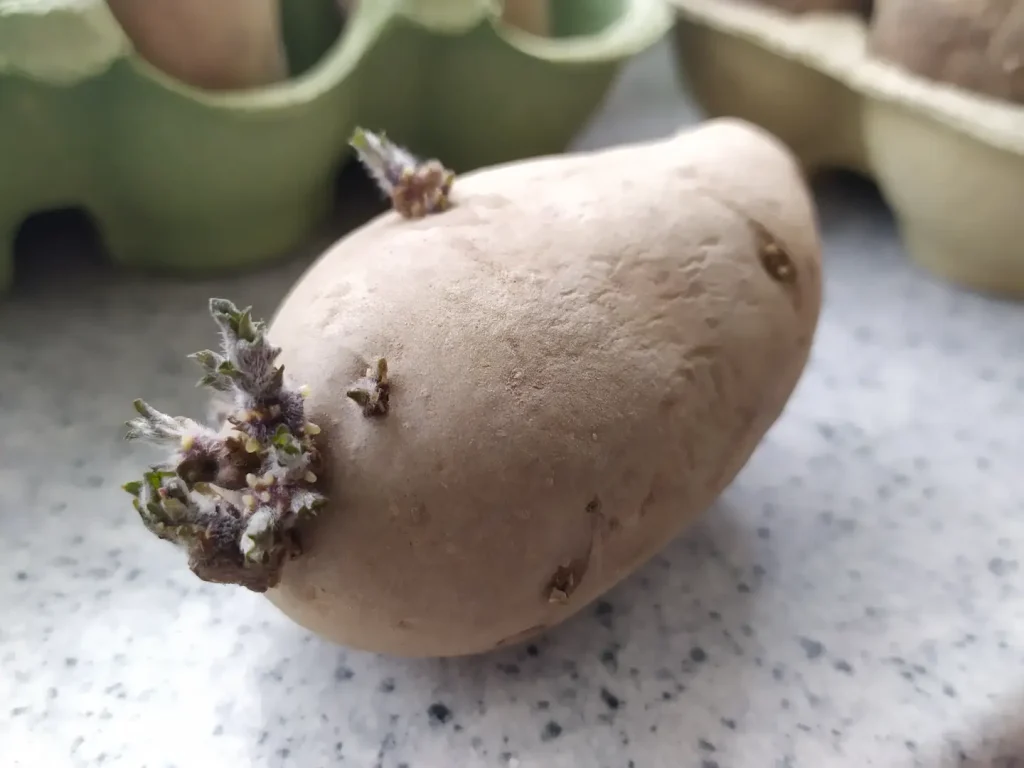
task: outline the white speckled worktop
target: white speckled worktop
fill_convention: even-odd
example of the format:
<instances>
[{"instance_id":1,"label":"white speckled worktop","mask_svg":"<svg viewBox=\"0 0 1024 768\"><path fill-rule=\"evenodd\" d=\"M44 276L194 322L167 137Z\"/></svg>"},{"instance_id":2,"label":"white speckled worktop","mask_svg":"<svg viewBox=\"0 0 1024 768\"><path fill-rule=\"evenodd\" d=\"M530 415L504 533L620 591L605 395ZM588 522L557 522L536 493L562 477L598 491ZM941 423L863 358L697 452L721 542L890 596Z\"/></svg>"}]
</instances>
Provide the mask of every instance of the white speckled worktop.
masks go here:
<instances>
[{"instance_id":1,"label":"white speckled worktop","mask_svg":"<svg viewBox=\"0 0 1024 768\"><path fill-rule=\"evenodd\" d=\"M602 601L535 644L465 661L409 661L380 658L327 645L291 624L260 596L196 581L177 552L144 532L119 485L136 474L145 457L118 440L133 397L142 395L171 411L201 414L192 366L183 356L210 343L206 297L224 294L268 314L306 261L239 279L154 285L95 266L76 266L78 246L56 233L32 241L40 260L0 312L0 766L144 768L328 767L391 768L789 768L1024 765L1024 601L1019 564L1024 558L1024 306L995 302L939 283L908 264L883 204L866 184L846 180L818 185L826 247L826 301L812 361L787 411L734 484L704 520ZM696 116L673 90L667 51L661 47L633 65L580 145L593 146L666 133Z\"/></svg>"}]
</instances>

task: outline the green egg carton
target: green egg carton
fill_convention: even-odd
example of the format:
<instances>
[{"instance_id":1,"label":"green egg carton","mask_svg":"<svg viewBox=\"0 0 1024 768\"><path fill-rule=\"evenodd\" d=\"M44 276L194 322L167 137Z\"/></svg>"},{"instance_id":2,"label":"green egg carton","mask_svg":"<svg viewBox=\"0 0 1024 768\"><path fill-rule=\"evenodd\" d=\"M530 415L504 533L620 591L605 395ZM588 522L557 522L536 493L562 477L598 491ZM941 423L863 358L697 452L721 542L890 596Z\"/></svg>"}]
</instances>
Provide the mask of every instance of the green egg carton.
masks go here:
<instances>
[{"instance_id":1,"label":"green egg carton","mask_svg":"<svg viewBox=\"0 0 1024 768\"><path fill-rule=\"evenodd\" d=\"M869 21L850 11L792 13L751 0L671 0L677 12L676 48L681 74L706 113L744 118L773 132L797 153L809 173L826 168L846 168L873 178L893 211L909 256L919 265L946 280L972 290L1024 300L1024 107L919 76L873 56L868 43Z\"/></svg>"},{"instance_id":2,"label":"green egg carton","mask_svg":"<svg viewBox=\"0 0 1024 768\"><path fill-rule=\"evenodd\" d=\"M246 91L212 92L190 87L156 70L137 55L103 0L0 0L0 293L13 283L13 244L20 227L32 214L71 207L84 210L94 221L112 261L130 267L187 276L242 270L276 259L305 240L333 209L336 173L349 156L348 138L357 124L381 131L422 155L438 157L457 171L563 150L599 106L624 61L655 43L671 27L671 13L661 0L550 0L551 35L542 38L503 24L499 0L363 0L344 22L335 0L283 0L282 23L292 77L280 84Z\"/></svg>"}]
</instances>

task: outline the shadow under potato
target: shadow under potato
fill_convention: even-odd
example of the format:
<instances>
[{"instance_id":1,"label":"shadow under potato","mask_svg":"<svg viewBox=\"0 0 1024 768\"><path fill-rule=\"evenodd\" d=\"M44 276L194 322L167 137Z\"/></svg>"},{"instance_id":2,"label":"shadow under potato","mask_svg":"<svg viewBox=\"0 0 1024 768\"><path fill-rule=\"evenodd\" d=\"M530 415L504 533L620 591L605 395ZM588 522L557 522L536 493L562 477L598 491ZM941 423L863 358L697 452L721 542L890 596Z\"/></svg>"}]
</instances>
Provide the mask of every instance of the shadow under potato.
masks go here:
<instances>
[{"instance_id":1,"label":"shadow under potato","mask_svg":"<svg viewBox=\"0 0 1024 768\"><path fill-rule=\"evenodd\" d=\"M938 753L924 754L918 764L926 768L1018 768L1024 768L1024 691L1016 695L992 701L988 711L977 720L965 720L962 725L963 732L973 734L968 738L961 738L957 735L951 735Z\"/></svg>"},{"instance_id":2,"label":"shadow under potato","mask_svg":"<svg viewBox=\"0 0 1024 768\"><path fill-rule=\"evenodd\" d=\"M738 518L746 513L722 498L706 516L633 575L573 617L531 641L474 656L442 659L398 659L339 648L283 621L269 629L268 646L281 655L266 659L271 672L252 671L261 699L266 743L253 745L253 760L283 737L326 743L341 724L350 733L342 755L358 760L379 747L378 765L391 765L384 753L395 750L395 766L407 759L399 754L417 731L444 728L448 739L463 739L479 758L482 750L498 750L492 736L497 730L519 747L575 736L587 739L586 749L598 752L644 738L657 739L658 728L679 719L681 711L691 722L710 718L708 728L729 732L743 712L750 671L761 664L749 618L751 603L760 587L753 531ZM318 713L320 721L294 720L297 711ZM281 697L282 683L289 692L295 682L294 696ZM476 731L486 731L492 738L486 744ZM629 711L628 719L619 724L616 717Z\"/></svg>"}]
</instances>

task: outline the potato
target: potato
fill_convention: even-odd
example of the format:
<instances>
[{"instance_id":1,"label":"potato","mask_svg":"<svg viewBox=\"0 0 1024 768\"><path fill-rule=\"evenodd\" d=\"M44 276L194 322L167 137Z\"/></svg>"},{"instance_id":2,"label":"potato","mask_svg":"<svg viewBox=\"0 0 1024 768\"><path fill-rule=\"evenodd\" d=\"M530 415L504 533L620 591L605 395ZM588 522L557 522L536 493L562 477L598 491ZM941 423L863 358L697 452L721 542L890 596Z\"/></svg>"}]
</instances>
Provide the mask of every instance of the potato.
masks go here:
<instances>
[{"instance_id":1,"label":"potato","mask_svg":"<svg viewBox=\"0 0 1024 768\"><path fill-rule=\"evenodd\" d=\"M376 218L325 253L292 288L269 327L226 299L211 299L210 311L221 332L221 350L193 354L207 385L231 400L213 426L163 414L139 399L126 438L149 438L171 448L168 458L125 486L147 530L186 549L191 571L207 582L237 584L263 594L300 625L341 644L400 656L466 655L521 641L562 621L634 571L709 507L746 461L787 402L807 361L820 307L820 246L813 205L796 160L777 139L745 122L723 118L665 140L589 153L541 158L477 171L458 179L437 160L422 161L380 136L359 130L351 142L392 202L394 212Z\"/></svg>"},{"instance_id":2,"label":"potato","mask_svg":"<svg viewBox=\"0 0 1024 768\"><path fill-rule=\"evenodd\" d=\"M522 30L538 36L549 36L551 28L550 11L548 0L504 0L502 18L505 23Z\"/></svg>"},{"instance_id":3,"label":"potato","mask_svg":"<svg viewBox=\"0 0 1024 768\"><path fill-rule=\"evenodd\" d=\"M590 153L541 158L477 171L456 180L450 210L414 221L387 212L342 240L311 267L285 298L268 330L290 380L309 384L306 413L320 428L326 506L301 532L302 554L285 564L280 581L266 596L295 622L339 644L395 655L445 656L475 653L521 641L559 623L633 572L708 508L748 459L791 395L808 357L820 306L820 247L813 204L793 156L769 134L738 120L719 119L669 139ZM346 391L378 354L389 361L389 410L382 418L367 418L345 398Z\"/></svg>"},{"instance_id":4,"label":"potato","mask_svg":"<svg viewBox=\"0 0 1024 768\"><path fill-rule=\"evenodd\" d=\"M869 35L869 49L878 57L924 77L1011 102L1024 103L1024 3L1020 0L877 0Z\"/></svg>"},{"instance_id":5,"label":"potato","mask_svg":"<svg viewBox=\"0 0 1024 768\"><path fill-rule=\"evenodd\" d=\"M268 85L287 78L287 63L281 35L279 0L123 0L107 0L110 9L141 56L164 73L196 87L215 90L239 89Z\"/></svg>"}]
</instances>

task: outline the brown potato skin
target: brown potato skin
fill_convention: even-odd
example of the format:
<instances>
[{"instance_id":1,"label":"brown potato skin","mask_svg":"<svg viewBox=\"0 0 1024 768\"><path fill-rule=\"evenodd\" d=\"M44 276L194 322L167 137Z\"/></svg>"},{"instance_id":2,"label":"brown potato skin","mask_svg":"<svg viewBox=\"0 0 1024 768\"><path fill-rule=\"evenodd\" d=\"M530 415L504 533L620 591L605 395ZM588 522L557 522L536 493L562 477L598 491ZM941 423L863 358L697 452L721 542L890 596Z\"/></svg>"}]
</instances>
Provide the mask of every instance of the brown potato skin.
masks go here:
<instances>
[{"instance_id":1,"label":"brown potato skin","mask_svg":"<svg viewBox=\"0 0 1024 768\"><path fill-rule=\"evenodd\" d=\"M1024 103L1024 0L876 0L874 16L869 33L869 50L878 57L924 77L1011 102Z\"/></svg>"},{"instance_id":2,"label":"brown potato skin","mask_svg":"<svg viewBox=\"0 0 1024 768\"><path fill-rule=\"evenodd\" d=\"M473 173L457 179L452 210L414 222L386 213L337 244L310 268L280 307L269 332L291 381L310 385L309 417L322 427L330 504L302 534L304 554L286 565L281 584L267 595L289 617L323 637L351 647L401 656L449 656L476 653L523 640L564 620L638 568L707 508L734 477L783 408L804 368L820 309L820 246L813 204L791 153L766 133L738 120L720 119L668 140L583 154L542 158ZM343 394L372 355L386 355L392 376L390 413L369 419ZM763 267L761 245L767 236L783 247L795 271L792 283L778 282ZM582 578L564 605L548 601L551 578L570 562Z\"/></svg>"},{"instance_id":3,"label":"brown potato skin","mask_svg":"<svg viewBox=\"0 0 1024 768\"><path fill-rule=\"evenodd\" d=\"M505 0L503 6L502 19L505 23L529 33L539 36L549 36L551 31L551 22L549 4L547 0Z\"/></svg>"},{"instance_id":4,"label":"brown potato skin","mask_svg":"<svg viewBox=\"0 0 1024 768\"><path fill-rule=\"evenodd\" d=\"M107 0L111 11L140 55L164 73L195 87L213 90L227 90L251 88L279 82L287 77L287 62L281 38L279 1L274 0L154 0Z\"/></svg>"}]
</instances>

